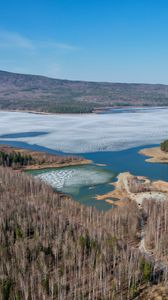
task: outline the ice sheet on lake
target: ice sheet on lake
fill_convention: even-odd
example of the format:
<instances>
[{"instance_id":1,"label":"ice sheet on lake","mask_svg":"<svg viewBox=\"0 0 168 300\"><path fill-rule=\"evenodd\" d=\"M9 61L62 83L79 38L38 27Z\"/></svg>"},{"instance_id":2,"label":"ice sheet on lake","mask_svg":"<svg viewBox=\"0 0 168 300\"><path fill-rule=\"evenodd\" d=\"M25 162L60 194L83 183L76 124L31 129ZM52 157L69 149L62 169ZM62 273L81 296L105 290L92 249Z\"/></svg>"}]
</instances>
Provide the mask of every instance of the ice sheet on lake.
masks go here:
<instances>
[{"instance_id":1,"label":"ice sheet on lake","mask_svg":"<svg viewBox=\"0 0 168 300\"><path fill-rule=\"evenodd\" d=\"M58 190L65 192L74 193L78 192L79 187L84 186L91 186L99 184L102 184L110 181L112 177L112 173L111 173L107 171L100 170L95 167L90 166L90 167L85 166L85 167L61 169L57 169L52 171L45 171L37 175L38 178L50 185Z\"/></svg>"},{"instance_id":2,"label":"ice sheet on lake","mask_svg":"<svg viewBox=\"0 0 168 300\"><path fill-rule=\"evenodd\" d=\"M40 115L27 113L11 112L0 112L0 135L5 134L23 132L29 132L33 131L40 132L48 132L48 134L34 137L27 137L17 138L17 141L22 141L33 144L38 144L53 149L65 152L74 153L121 150L141 145L158 143L168 137L168 108L163 109L157 109L146 111L138 111L134 113L130 113L97 115L92 114L70 115Z\"/></svg>"}]
</instances>

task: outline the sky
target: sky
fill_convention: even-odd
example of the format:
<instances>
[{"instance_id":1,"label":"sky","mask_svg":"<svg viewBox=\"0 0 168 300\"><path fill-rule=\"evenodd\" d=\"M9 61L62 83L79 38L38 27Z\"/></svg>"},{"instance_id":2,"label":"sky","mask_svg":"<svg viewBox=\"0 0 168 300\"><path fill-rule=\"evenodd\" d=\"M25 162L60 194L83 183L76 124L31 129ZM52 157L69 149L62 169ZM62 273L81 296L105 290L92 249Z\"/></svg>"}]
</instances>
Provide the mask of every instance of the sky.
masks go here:
<instances>
[{"instance_id":1,"label":"sky","mask_svg":"<svg viewBox=\"0 0 168 300\"><path fill-rule=\"evenodd\" d=\"M56 78L79 80L97 81L120 82L163 83L168 84L168 0L23 0L0 0L0 70L5 70L19 73L38 74Z\"/></svg>"}]
</instances>

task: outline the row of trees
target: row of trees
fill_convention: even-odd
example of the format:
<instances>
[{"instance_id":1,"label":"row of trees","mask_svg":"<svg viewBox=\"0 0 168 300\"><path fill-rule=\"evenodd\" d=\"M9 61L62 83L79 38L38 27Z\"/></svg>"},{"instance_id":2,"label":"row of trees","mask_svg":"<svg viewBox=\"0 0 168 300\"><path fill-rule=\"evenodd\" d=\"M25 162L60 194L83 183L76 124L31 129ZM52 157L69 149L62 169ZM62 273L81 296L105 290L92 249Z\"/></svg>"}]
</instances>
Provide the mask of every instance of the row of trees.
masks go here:
<instances>
[{"instance_id":1,"label":"row of trees","mask_svg":"<svg viewBox=\"0 0 168 300\"><path fill-rule=\"evenodd\" d=\"M145 200L143 204L143 209L145 213L146 220L147 220L145 228L145 242L149 250L153 250L151 251L160 259L162 259L167 260L168 254L168 201L162 201L160 202L152 200Z\"/></svg>"},{"instance_id":2,"label":"row of trees","mask_svg":"<svg viewBox=\"0 0 168 300\"><path fill-rule=\"evenodd\" d=\"M138 249L140 238L139 233L141 218L141 212L133 201L126 207L113 209L107 212L100 212L90 207L85 207L63 195L56 193L49 187L43 183L22 173L15 173L10 169L0 167L0 283L1 299L6 300L14 299L19 300L45 300L49 299L68 300L90 299L91 300L110 299L120 300L133 299L140 293L141 287L145 287L156 276L154 263L145 259ZM159 280L159 273L156 278Z\"/></svg>"},{"instance_id":3,"label":"row of trees","mask_svg":"<svg viewBox=\"0 0 168 300\"><path fill-rule=\"evenodd\" d=\"M86 102L84 102L80 100L75 101L74 99L69 96L68 96L66 101L62 101L62 99L55 100L57 99L55 98L50 100L47 96L47 99L33 100L28 99L26 102L21 100L16 99L6 100L0 99L0 109L3 110L19 110L43 112L54 113L92 113L94 109L95 106L99 106L99 104L95 105L93 100L92 103Z\"/></svg>"},{"instance_id":4,"label":"row of trees","mask_svg":"<svg viewBox=\"0 0 168 300\"><path fill-rule=\"evenodd\" d=\"M147 182L147 183L142 179L138 179L135 175L133 178L133 176L128 179L128 181L129 189L131 193L138 193L147 192L151 191L151 187L150 183Z\"/></svg>"},{"instance_id":5,"label":"row of trees","mask_svg":"<svg viewBox=\"0 0 168 300\"><path fill-rule=\"evenodd\" d=\"M14 152L14 151L9 153L4 151L0 151L0 165L4 166L5 167L19 167L29 165L33 163L33 160L31 155L22 154L19 152Z\"/></svg>"},{"instance_id":6,"label":"row of trees","mask_svg":"<svg viewBox=\"0 0 168 300\"><path fill-rule=\"evenodd\" d=\"M55 164L68 164L76 162L79 162L83 160L83 158L76 156L72 156L54 155L43 152L38 152L27 150L23 150L15 148L2 146L0 148L0 165L4 167L9 167L16 168L23 167L28 165L32 165Z\"/></svg>"}]
</instances>

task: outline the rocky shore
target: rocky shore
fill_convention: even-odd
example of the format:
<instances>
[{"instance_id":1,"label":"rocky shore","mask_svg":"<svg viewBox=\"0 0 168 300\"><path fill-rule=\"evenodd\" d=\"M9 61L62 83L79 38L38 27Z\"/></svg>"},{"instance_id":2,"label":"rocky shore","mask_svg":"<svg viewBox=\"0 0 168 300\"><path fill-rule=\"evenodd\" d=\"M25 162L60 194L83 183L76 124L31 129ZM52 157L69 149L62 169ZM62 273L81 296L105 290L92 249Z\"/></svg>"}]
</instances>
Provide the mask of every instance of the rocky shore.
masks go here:
<instances>
[{"instance_id":1,"label":"rocky shore","mask_svg":"<svg viewBox=\"0 0 168 300\"><path fill-rule=\"evenodd\" d=\"M134 176L128 172L124 172L126 173L120 173L117 178L117 182L112 183L113 187L114 185L114 190L111 191L106 194L102 195L97 195L96 198L98 200L104 200L109 203L116 206L123 206L127 205L130 201L134 201L139 205L137 206L141 207L143 200L148 199L160 201L163 201L168 200L168 182L160 181L151 181L147 178L142 176Z\"/></svg>"}]
</instances>

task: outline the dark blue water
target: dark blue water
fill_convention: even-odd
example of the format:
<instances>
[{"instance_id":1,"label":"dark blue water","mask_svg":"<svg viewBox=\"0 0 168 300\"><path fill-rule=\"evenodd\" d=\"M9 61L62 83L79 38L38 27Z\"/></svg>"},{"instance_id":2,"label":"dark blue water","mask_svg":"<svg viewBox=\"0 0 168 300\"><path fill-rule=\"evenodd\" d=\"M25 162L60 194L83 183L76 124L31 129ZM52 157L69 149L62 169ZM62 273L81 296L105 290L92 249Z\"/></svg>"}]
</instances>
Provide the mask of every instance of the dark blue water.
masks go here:
<instances>
[{"instance_id":1,"label":"dark blue water","mask_svg":"<svg viewBox=\"0 0 168 300\"><path fill-rule=\"evenodd\" d=\"M31 137L35 137L48 134L48 132L20 132L18 133L6 134L0 135L0 138L5 138L9 139L7 138L12 139L18 138Z\"/></svg>"},{"instance_id":2,"label":"dark blue water","mask_svg":"<svg viewBox=\"0 0 168 300\"><path fill-rule=\"evenodd\" d=\"M80 188L79 193L78 195L72 195L73 199L77 200L79 202L84 205L95 207L96 209L106 211L112 208L113 206L103 200L96 200L95 197L96 195L100 195L105 194L113 190L114 189L113 186L107 183L105 184L101 184L97 185L91 189L89 188L91 187L85 186Z\"/></svg>"},{"instance_id":3,"label":"dark blue water","mask_svg":"<svg viewBox=\"0 0 168 300\"><path fill-rule=\"evenodd\" d=\"M3 140L1 136L0 145L6 145L18 148L25 149L29 150L42 152L46 152L50 154L61 155L67 155L67 154L60 151L53 150L49 148L37 145L38 144L29 144L25 142L9 140Z\"/></svg>"},{"instance_id":4,"label":"dark blue water","mask_svg":"<svg viewBox=\"0 0 168 300\"><path fill-rule=\"evenodd\" d=\"M144 147L140 147L132 148L127 150L110 152L101 152L89 153L81 154L84 156L89 159L93 160L96 163L106 164L108 166L104 167L110 170L111 170L115 173L119 173L128 171L133 174L136 175L146 176L154 180L160 179L163 180L168 181L168 164L154 163L150 163L145 161L146 157L137 153ZM149 146L145 146L145 148L149 148L151 147L158 146L159 145L151 145Z\"/></svg>"}]
</instances>

